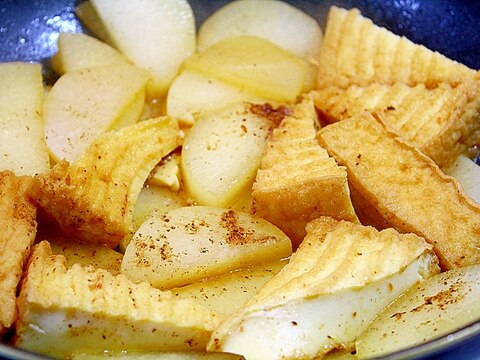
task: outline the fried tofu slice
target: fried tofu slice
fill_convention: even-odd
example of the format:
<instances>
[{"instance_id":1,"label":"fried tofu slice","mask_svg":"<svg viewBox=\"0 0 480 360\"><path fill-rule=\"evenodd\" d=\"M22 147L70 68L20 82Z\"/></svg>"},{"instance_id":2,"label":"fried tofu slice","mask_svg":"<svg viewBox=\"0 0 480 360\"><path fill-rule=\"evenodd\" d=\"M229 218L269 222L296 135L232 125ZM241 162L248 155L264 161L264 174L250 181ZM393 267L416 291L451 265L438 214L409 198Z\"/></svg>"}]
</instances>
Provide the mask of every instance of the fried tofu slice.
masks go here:
<instances>
[{"instance_id":1,"label":"fried tofu slice","mask_svg":"<svg viewBox=\"0 0 480 360\"><path fill-rule=\"evenodd\" d=\"M368 112L325 127L318 132L318 140L339 163L347 168L348 178L354 205L363 224L370 224L379 228L392 227L403 233L414 233L426 239L434 248L443 270L467 266L480 263L480 206L468 197L455 179L444 174L436 164L416 148L406 143L395 133L389 130L383 122Z\"/></svg>"},{"instance_id":2,"label":"fried tofu slice","mask_svg":"<svg viewBox=\"0 0 480 360\"><path fill-rule=\"evenodd\" d=\"M192 300L179 299L169 292L163 292L152 287L146 282L135 284L121 274L116 276L104 270L91 267L83 267L77 264L67 270L65 257L58 255L52 255L48 242L44 241L35 246L22 285L18 302L19 310L19 318L15 325L16 329L14 345L20 348L57 358L65 358L73 353L88 352L134 350L141 351L180 350L204 350L213 329L218 325L219 319L215 314Z\"/></svg>"},{"instance_id":3,"label":"fried tofu slice","mask_svg":"<svg viewBox=\"0 0 480 360\"><path fill-rule=\"evenodd\" d=\"M363 17L358 9L346 10L332 5L329 11L327 19L326 29L321 47L319 62L318 89L331 85L345 88L353 84L366 86L372 83L391 84L399 82L412 86L423 83L429 88L434 87L441 83L447 83L454 87L467 79L479 78L478 72L448 58L437 52L432 51L424 47L374 24L370 19Z\"/></svg>"},{"instance_id":4,"label":"fried tofu slice","mask_svg":"<svg viewBox=\"0 0 480 360\"><path fill-rule=\"evenodd\" d=\"M350 199L350 194L347 182L345 168L337 166L336 162L318 143L315 139L316 130L318 126L316 113L311 96L306 96L304 100L295 108L293 114L285 118L278 128L274 129L272 138L269 142L254 184L252 193L256 214L266 219L279 227L291 238L294 249L298 246L306 234L305 226L309 221L322 215L326 215L345 220L358 221Z\"/></svg>"},{"instance_id":5,"label":"fried tofu slice","mask_svg":"<svg viewBox=\"0 0 480 360\"><path fill-rule=\"evenodd\" d=\"M365 330L371 320L394 299L413 285L439 272L438 260L429 244L423 239L413 234L401 234L393 229L378 231L372 227L368 227L346 221L338 221L328 217L320 217L307 224L307 236L287 265L275 276L242 308L236 313L224 320L214 332L208 346L209 350L239 353L249 360L288 359L321 359L332 349L353 349L355 339Z\"/></svg>"},{"instance_id":6,"label":"fried tofu slice","mask_svg":"<svg viewBox=\"0 0 480 360\"><path fill-rule=\"evenodd\" d=\"M329 122L342 120L365 111L375 112L381 115L383 120L400 134L406 140L417 147L425 154L434 160L440 167L444 167L453 161L471 145L472 134L480 129L480 81L468 80L454 87L444 82L433 89L428 89L423 83L412 87L402 83L397 83L393 85L373 84L363 87L353 85L345 89L333 86L325 88L315 92L315 105Z\"/></svg>"},{"instance_id":7,"label":"fried tofu slice","mask_svg":"<svg viewBox=\"0 0 480 360\"><path fill-rule=\"evenodd\" d=\"M16 300L17 287L20 281L23 269L29 255L31 246L35 239L37 226L36 219L36 208L33 203L29 201L26 195L27 188L30 186L31 178L26 176L19 177L10 171L2 171L0 175L0 289L0 335L9 329L16 319L17 315Z\"/></svg>"},{"instance_id":8,"label":"fried tofu slice","mask_svg":"<svg viewBox=\"0 0 480 360\"><path fill-rule=\"evenodd\" d=\"M162 158L179 146L180 138L177 121L166 117L161 117L140 122L136 124L103 134L88 148L82 158L72 164L63 161L55 165L50 172L38 176L29 194L41 208L58 222L63 231L82 241L104 245L114 248L133 229L133 210L140 191L149 174Z\"/></svg>"}]
</instances>

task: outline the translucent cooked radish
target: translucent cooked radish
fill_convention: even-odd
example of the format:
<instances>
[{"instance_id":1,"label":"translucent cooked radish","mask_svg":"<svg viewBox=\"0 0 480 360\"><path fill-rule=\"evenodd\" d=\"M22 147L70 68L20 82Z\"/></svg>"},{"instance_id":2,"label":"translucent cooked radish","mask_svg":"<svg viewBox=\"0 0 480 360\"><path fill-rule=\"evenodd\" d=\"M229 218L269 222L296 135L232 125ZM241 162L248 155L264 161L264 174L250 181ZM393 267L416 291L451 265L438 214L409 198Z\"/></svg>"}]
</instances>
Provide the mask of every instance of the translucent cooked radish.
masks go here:
<instances>
[{"instance_id":1,"label":"translucent cooked radish","mask_svg":"<svg viewBox=\"0 0 480 360\"><path fill-rule=\"evenodd\" d=\"M191 206L172 210L163 214L153 214L137 231L127 247L120 270L135 282L147 281L154 286L161 289L167 289L192 283L205 278L226 273L236 269L270 261L282 259L291 255L291 243L288 237L274 225L262 219L249 214L219 208L199 206Z\"/></svg>"},{"instance_id":2,"label":"translucent cooked radish","mask_svg":"<svg viewBox=\"0 0 480 360\"><path fill-rule=\"evenodd\" d=\"M112 129L114 130L118 130L122 128L133 124L140 120L144 120L142 118L146 104L145 103L145 91L143 90L138 93L133 99L119 118L114 122Z\"/></svg>"},{"instance_id":3,"label":"translucent cooked radish","mask_svg":"<svg viewBox=\"0 0 480 360\"><path fill-rule=\"evenodd\" d=\"M113 44L103 24L91 2L92 1L87 0L82 2L75 7L75 14L81 21L95 36L97 38L109 44Z\"/></svg>"},{"instance_id":4,"label":"translucent cooked radish","mask_svg":"<svg viewBox=\"0 0 480 360\"><path fill-rule=\"evenodd\" d=\"M192 71L183 71L174 81L169 89L166 102L166 107L167 115L176 117L181 121L190 125L194 123L196 117L203 115L209 112L233 105L235 103L246 101L255 102L265 102L267 100L250 93L210 76L206 76Z\"/></svg>"},{"instance_id":5,"label":"translucent cooked radish","mask_svg":"<svg viewBox=\"0 0 480 360\"><path fill-rule=\"evenodd\" d=\"M123 55L109 45L88 35L80 33L60 33L58 40L58 50L51 60L51 65L56 72L61 75L67 72L76 70L92 66L106 65L113 64L120 62L124 63L128 61Z\"/></svg>"},{"instance_id":6,"label":"translucent cooked radish","mask_svg":"<svg viewBox=\"0 0 480 360\"><path fill-rule=\"evenodd\" d=\"M147 69L153 77L148 86L149 97L160 97L164 95L176 75L183 61L194 52L196 43L195 19L189 3L185 0L141 0L137 1L123 0L112 1L108 0L91 0L92 4L99 16L115 46L128 58L138 66Z\"/></svg>"},{"instance_id":7,"label":"translucent cooked radish","mask_svg":"<svg viewBox=\"0 0 480 360\"><path fill-rule=\"evenodd\" d=\"M83 266L92 266L96 269L103 269L109 271L111 274L116 275L120 272L120 268L123 255L120 253L110 248L103 246L79 242L72 239L56 236L47 239L51 247L53 254L60 254L64 256L66 260L66 265L68 269L75 264L79 264Z\"/></svg>"},{"instance_id":8,"label":"translucent cooked radish","mask_svg":"<svg viewBox=\"0 0 480 360\"><path fill-rule=\"evenodd\" d=\"M122 118L129 108L143 99L148 76L147 72L132 65L124 64L109 65L90 67L67 73L56 82L46 97L43 109L46 141L52 157L57 161L64 159L71 162L78 158L93 141L99 135L113 128ZM136 116L129 116L132 123L140 117L139 111Z\"/></svg>"},{"instance_id":9,"label":"translucent cooked radish","mask_svg":"<svg viewBox=\"0 0 480 360\"><path fill-rule=\"evenodd\" d=\"M119 244L119 248L120 252L124 253L134 233L149 217L154 211L161 213L187 205L185 200L179 193L175 192L168 188L150 185L142 188L138 196L133 212L133 231L122 239Z\"/></svg>"},{"instance_id":10,"label":"translucent cooked radish","mask_svg":"<svg viewBox=\"0 0 480 360\"><path fill-rule=\"evenodd\" d=\"M186 201L178 193L174 192L167 188L158 186L143 187L140 193L134 209L134 225L137 229L146 221L153 211L157 211L159 213L167 212L167 211L181 207L186 206Z\"/></svg>"},{"instance_id":11,"label":"translucent cooked radish","mask_svg":"<svg viewBox=\"0 0 480 360\"><path fill-rule=\"evenodd\" d=\"M237 201L243 192L251 187L255 178L269 134L274 124L268 119L252 111L252 104L245 103L198 119L185 138L182 151L182 170L186 192L198 204L222 207L228 207Z\"/></svg>"},{"instance_id":12,"label":"translucent cooked radish","mask_svg":"<svg viewBox=\"0 0 480 360\"><path fill-rule=\"evenodd\" d=\"M260 96L279 101L294 101L304 89L309 76L310 66L307 61L296 55L279 47L271 42L255 36L238 36L225 39L217 43L200 53L195 54L186 60L185 65L186 70L199 72L205 76L214 78L231 84Z\"/></svg>"},{"instance_id":13,"label":"translucent cooked radish","mask_svg":"<svg viewBox=\"0 0 480 360\"><path fill-rule=\"evenodd\" d=\"M395 351L415 346L453 332L476 321L480 318L480 265L476 265L442 273L424 281L409 290L379 314L366 330L358 339L356 345L357 357L362 359L383 356Z\"/></svg>"},{"instance_id":14,"label":"translucent cooked radish","mask_svg":"<svg viewBox=\"0 0 480 360\"><path fill-rule=\"evenodd\" d=\"M454 163L444 170L446 174L456 178L462 186L464 191L474 200L480 204L480 166L476 164L476 163L465 155L460 155Z\"/></svg>"},{"instance_id":15,"label":"translucent cooked radish","mask_svg":"<svg viewBox=\"0 0 480 360\"><path fill-rule=\"evenodd\" d=\"M5 63L0 65L0 170L11 170L17 175L33 175L37 173L44 172L49 169L49 156L47 146L45 142L41 116L44 97L44 92L42 83L41 64L17 63Z\"/></svg>"},{"instance_id":16,"label":"translucent cooked radish","mask_svg":"<svg viewBox=\"0 0 480 360\"><path fill-rule=\"evenodd\" d=\"M288 263L288 258L260 264L228 273L174 289L171 290L177 297L186 299L190 298L195 300L219 315L226 316L233 314L236 311L248 300L254 296L260 289L267 282L273 277Z\"/></svg>"},{"instance_id":17,"label":"translucent cooked radish","mask_svg":"<svg viewBox=\"0 0 480 360\"><path fill-rule=\"evenodd\" d=\"M270 41L278 46L306 59L316 60L319 54L322 37L322 31L317 21L312 17L301 10L283 1L273 0L237 0L229 3L208 17L199 29L198 40L198 49L202 51L221 40L231 36L248 35L257 36Z\"/></svg>"}]
</instances>

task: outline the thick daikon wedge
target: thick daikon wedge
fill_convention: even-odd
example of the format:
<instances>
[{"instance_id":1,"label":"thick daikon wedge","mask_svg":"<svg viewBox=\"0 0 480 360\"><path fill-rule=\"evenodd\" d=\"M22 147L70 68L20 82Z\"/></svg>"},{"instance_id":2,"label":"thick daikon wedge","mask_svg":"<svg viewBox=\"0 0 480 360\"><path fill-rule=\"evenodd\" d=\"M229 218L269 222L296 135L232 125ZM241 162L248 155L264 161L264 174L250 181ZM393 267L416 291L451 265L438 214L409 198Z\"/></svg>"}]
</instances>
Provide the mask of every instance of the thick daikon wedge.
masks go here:
<instances>
[{"instance_id":1,"label":"thick daikon wedge","mask_svg":"<svg viewBox=\"0 0 480 360\"><path fill-rule=\"evenodd\" d=\"M41 114L44 97L42 81L41 64L18 63L0 63L0 170L11 170L17 175L31 175L47 171L49 167L49 155L45 140Z\"/></svg>"},{"instance_id":2,"label":"thick daikon wedge","mask_svg":"<svg viewBox=\"0 0 480 360\"><path fill-rule=\"evenodd\" d=\"M77 264L67 269L65 265L65 258L60 255L52 255L47 242L43 241L36 246L31 257L20 292L18 302L19 312L14 343L17 347L59 359L67 359L71 353L108 351L119 352L126 350L149 351L204 351L212 330L216 327L219 321L218 316L194 301L176 298L172 293L159 291L146 283L135 284L121 274L115 276L107 271L90 267L83 267Z\"/></svg>"},{"instance_id":3,"label":"thick daikon wedge","mask_svg":"<svg viewBox=\"0 0 480 360\"><path fill-rule=\"evenodd\" d=\"M249 92L240 89L228 83L219 80L211 76L207 76L191 71L183 71L173 82L169 89L166 102L166 109L167 115L175 117L187 125L192 125L197 117L201 116L211 111L222 109L237 103L245 101L262 103L269 100L255 95Z\"/></svg>"},{"instance_id":4,"label":"thick daikon wedge","mask_svg":"<svg viewBox=\"0 0 480 360\"><path fill-rule=\"evenodd\" d=\"M415 346L451 333L480 319L480 264L441 273L411 288L377 316L362 335L358 339L356 343L357 357L363 359L382 356L395 351Z\"/></svg>"},{"instance_id":5,"label":"thick daikon wedge","mask_svg":"<svg viewBox=\"0 0 480 360\"><path fill-rule=\"evenodd\" d=\"M223 207L227 207L238 201L242 193L251 188L261 161L263 151L270 133L275 123L264 114L256 110L256 106L249 103L242 103L224 110L212 113L198 119L186 136L183 145L181 166L186 191L197 204Z\"/></svg>"},{"instance_id":6,"label":"thick daikon wedge","mask_svg":"<svg viewBox=\"0 0 480 360\"><path fill-rule=\"evenodd\" d=\"M154 210L161 213L187 205L185 199L178 193L174 192L167 188L149 185L149 186L143 187L140 193L134 209L134 226L139 227L144 223Z\"/></svg>"},{"instance_id":7,"label":"thick daikon wedge","mask_svg":"<svg viewBox=\"0 0 480 360\"><path fill-rule=\"evenodd\" d=\"M274 225L260 218L244 213L218 208L199 206L191 206L175 209L163 214L153 214L137 231L130 242L124 255L121 271L134 281L147 281L157 288L166 289L189 284L205 278L226 273L239 268L288 257L291 253L291 243L288 237Z\"/></svg>"},{"instance_id":8,"label":"thick daikon wedge","mask_svg":"<svg viewBox=\"0 0 480 360\"><path fill-rule=\"evenodd\" d=\"M132 65L124 64L112 64L81 69L67 73L57 81L47 95L44 105L45 137L52 156L57 162L64 159L70 162L76 160L95 139L99 135L113 128L122 117L125 112L144 94L146 84L148 80L148 73ZM136 118L131 116L132 121Z\"/></svg>"},{"instance_id":9,"label":"thick daikon wedge","mask_svg":"<svg viewBox=\"0 0 480 360\"><path fill-rule=\"evenodd\" d=\"M198 50L202 51L221 40L229 37L243 35L251 35L260 37L270 41L278 46L304 58L316 61L318 58L323 35L320 24L311 16L284 1L272 0L238 0L230 2L209 16L199 29L198 38Z\"/></svg>"},{"instance_id":10,"label":"thick daikon wedge","mask_svg":"<svg viewBox=\"0 0 480 360\"><path fill-rule=\"evenodd\" d=\"M230 208L234 210L255 214L256 210L253 197L252 194L252 189L248 188L239 196L238 200L229 207Z\"/></svg>"},{"instance_id":11,"label":"thick daikon wedge","mask_svg":"<svg viewBox=\"0 0 480 360\"><path fill-rule=\"evenodd\" d=\"M80 3L76 6L74 11L76 16L80 19L83 24L95 35L95 37L109 44L112 44L112 41L109 36L97 12L90 1L87 0Z\"/></svg>"},{"instance_id":12,"label":"thick daikon wedge","mask_svg":"<svg viewBox=\"0 0 480 360\"><path fill-rule=\"evenodd\" d=\"M120 252L124 253L134 233L150 216L155 211L158 213L162 213L181 207L188 205L186 201L180 193L175 192L170 189L159 186L149 185L142 188L138 196L133 212L133 224L132 233L124 237L119 244L119 248Z\"/></svg>"},{"instance_id":13,"label":"thick daikon wedge","mask_svg":"<svg viewBox=\"0 0 480 360\"><path fill-rule=\"evenodd\" d=\"M464 155L460 155L455 162L443 170L448 175L454 177L458 180L466 194L470 196L474 200L480 204L480 166L476 164L473 160Z\"/></svg>"},{"instance_id":14,"label":"thick daikon wedge","mask_svg":"<svg viewBox=\"0 0 480 360\"><path fill-rule=\"evenodd\" d=\"M219 80L227 82L240 88L254 93L258 96L272 99L278 101L294 101L300 95L309 76L310 66L305 60L279 47L271 42L255 36L237 36L225 39L218 42L204 51L193 55L186 60L185 65L186 70L198 72L208 77L213 77Z\"/></svg>"},{"instance_id":15,"label":"thick daikon wedge","mask_svg":"<svg viewBox=\"0 0 480 360\"><path fill-rule=\"evenodd\" d=\"M124 63L128 61L124 56L111 46L97 39L82 33L60 33L57 41L58 45L58 50L51 60L51 64L53 68L58 74L62 75L67 72L89 67L94 66L114 64L120 62Z\"/></svg>"},{"instance_id":16,"label":"thick daikon wedge","mask_svg":"<svg viewBox=\"0 0 480 360\"><path fill-rule=\"evenodd\" d=\"M142 118L146 104L145 103L145 91L140 91L135 97L128 106L122 114L116 121L113 125L112 130L118 130L122 128L133 124L140 120L147 120ZM147 119L154 118L152 117L148 117ZM153 117L158 117L157 115Z\"/></svg>"},{"instance_id":17,"label":"thick daikon wedge","mask_svg":"<svg viewBox=\"0 0 480 360\"><path fill-rule=\"evenodd\" d=\"M151 73L152 78L148 86L148 93L150 97L160 97L164 95L177 73L183 61L195 51L196 39L195 21L192 9L187 0L141 0L137 1L123 0L112 1L108 0L91 0L92 4L100 18L115 46L128 58L139 67L146 69Z\"/></svg>"},{"instance_id":18,"label":"thick daikon wedge","mask_svg":"<svg viewBox=\"0 0 480 360\"><path fill-rule=\"evenodd\" d=\"M92 266L97 269L104 269L115 275L119 274L123 255L120 253L108 247L98 245L79 242L72 239L57 236L53 236L45 239L49 242L53 254L59 254L64 256L66 260L66 265L68 269L75 264L79 264L83 266Z\"/></svg>"},{"instance_id":19,"label":"thick daikon wedge","mask_svg":"<svg viewBox=\"0 0 480 360\"><path fill-rule=\"evenodd\" d=\"M192 284L170 290L180 298L193 299L200 303L214 312L222 316L227 316L232 314L240 308L244 303L255 295L259 291L261 287L280 271L287 263L289 259L282 259L256 265L221 275L212 277Z\"/></svg>"}]
</instances>

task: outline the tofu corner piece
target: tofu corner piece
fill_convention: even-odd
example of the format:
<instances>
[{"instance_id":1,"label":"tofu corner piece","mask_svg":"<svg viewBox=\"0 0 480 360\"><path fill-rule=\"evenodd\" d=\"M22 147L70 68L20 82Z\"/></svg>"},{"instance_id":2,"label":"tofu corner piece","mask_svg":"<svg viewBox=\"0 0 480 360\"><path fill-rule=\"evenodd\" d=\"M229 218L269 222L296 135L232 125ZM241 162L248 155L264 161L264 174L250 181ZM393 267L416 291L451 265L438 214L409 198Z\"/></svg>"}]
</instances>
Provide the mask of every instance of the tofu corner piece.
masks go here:
<instances>
[{"instance_id":1,"label":"tofu corner piece","mask_svg":"<svg viewBox=\"0 0 480 360\"><path fill-rule=\"evenodd\" d=\"M337 122L367 111L381 114L383 120L400 134L407 141L418 147L425 154L434 160L439 167L443 167L453 162L458 156L476 143L475 134L480 128L480 80L467 80L454 87L447 83L443 83L432 89L428 88L423 84L412 86L402 83L397 83L390 85L375 83L364 87L352 85L345 89L334 86L327 87L314 92L315 104L320 113L320 117L329 122Z\"/></svg>"},{"instance_id":2,"label":"tofu corner piece","mask_svg":"<svg viewBox=\"0 0 480 360\"><path fill-rule=\"evenodd\" d=\"M35 181L29 192L32 199L49 215L57 221L64 232L86 242L115 248L125 236L129 235L133 229L133 211L142 187L151 172L161 160L180 145L178 122L168 117L158 117L142 121L116 130L112 130L101 135L91 144L80 158L71 164L64 160L58 163L48 172L35 177Z\"/></svg>"},{"instance_id":3,"label":"tofu corner piece","mask_svg":"<svg viewBox=\"0 0 480 360\"><path fill-rule=\"evenodd\" d=\"M413 285L439 272L438 260L429 244L415 234L400 234L393 229L379 230L346 221L338 221L328 217L321 217L308 223L306 237L287 265L271 280L238 312L224 321L214 332L208 346L210 351L224 351L240 354L249 360L322 358L333 349L343 349L353 350L355 340L366 328L371 320L394 299Z\"/></svg>"},{"instance_id":4,"label":"tofu corner piece","mask_svg":"<svg viewBox=\"0 0 480 360\"><path fill-rule=\"evenodd\" d=\"M153 288L146 282L136 284L130 281L122 274L115 276L104 270L75 265L67 270L64 256L52 255L48 242L44 241L36 245L32 253L18 299L19 317L16 326L15 346L31 351L59 358L63 358L75 352L138 350L158 351L163 350L204 350L212 331L218 324L218 317L207 309L191 300L178 300L171 292L163 292Z\"/></svg>"},{"instance_id":5,"label":"tofu corner piece","mask_svg":"<svg viewBox=\"0 0 480 360\"><path fill-rule=\"evenodd\" d=\"M30 178L26 176L17 177L12 171L1 171L0 176L0 289L0 335L7 331L13 324L17 317L16 295L18 285L22 276L23 268L27 261L30 251L31 246L35 239L37 226L36 219L36 207L27 199L26 191L30 183Z\"/></svg>"},{"instance_id":6,"label":"tofu corner piece","mask_svg":"<svg viewBox=\"0 0 480 360\"><path fill-rule=\"evenodd\" d=\"M430 50L403 37L397 35L384 28L375 25L370 19L363 17L358 9L347 10L332 5L328 14L326 28L320 52L318 82L318 88L333 85L343 88L353 84L364 86L372 83L393 84L399 82L412 86L422 83L431 89L441 83L448 83L454 87L466 79L479 78L478 72L450 59L439 53Z\"/></svg>"},{"instance_id":7,"label":"tofu corner piece","mask_svg":"<svg viewBox=\"0 0 480 360\"><path fill-rule=\"evenodd\" d=\"M439 258L442 269L446 270L480 263L480 206L468 197L455 179L444 174L436 164L415 147L407 143L385 125L380 118L369 113L364 113L325 127L318 132L317 138L339 164L346 167L353 203L361 222L379 228L392 227L403 233L414 233L422 237L433 246L436 253Z\"/></svg>"},{"instance_id":8,"label":"tofu corner piece","mask_svg":"<svg viewBox=\"0 0 480 360\"><path fill-rule=\"evenodd\" d=\"M273 136L268 142L264 156L254 184L252 193L256 214L273 223L281 229L290 237L295 249L300 243L306 234L305 227L308 222L320 216L330 216L340 220L346 220L358 222L350 197L350 192L348 187L346 169L338 165L318 143L314 137L319 126L312 95L308 94L294 109L292 114L284 118L279 127L273 130Z\"/></svg>"}]
</instances>

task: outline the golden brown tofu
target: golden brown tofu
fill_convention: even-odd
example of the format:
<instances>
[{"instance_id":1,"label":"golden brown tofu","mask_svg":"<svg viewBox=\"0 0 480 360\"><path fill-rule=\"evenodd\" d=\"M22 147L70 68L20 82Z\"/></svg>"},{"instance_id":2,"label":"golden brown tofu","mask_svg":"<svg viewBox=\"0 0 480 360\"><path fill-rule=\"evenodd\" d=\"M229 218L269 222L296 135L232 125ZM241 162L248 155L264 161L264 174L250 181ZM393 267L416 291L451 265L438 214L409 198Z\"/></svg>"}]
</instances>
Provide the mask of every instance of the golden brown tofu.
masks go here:
<instances>
[{"instance_id":1,"label":"golden brown tofu","mask_svg":"<svg viewBox=\"0 0 480 360\"><path fill-rule=\"evenodd\" d=\"M253 196L256 213L279 227L291 238L294 248L299 245L306 233L305 226L309 221L322 215L326 215L345 220L358 221L353 208L347 183L345 168L337 166L335 160L319 145L315 139L317 119L311 96L307 96L296 108L291 116L286 117L278 128L274 130L272 138L269 142L253 187Z\"/></svg>"},{"instance_id":2,"label":"golden brown tofu","mask_svg":"<svg viewBox=\"0 0 480 360\"><path fill-rule=\"evenodd\" d=\"M13 324L17 317L16 298L17 287L20 281L24 265L30 253L30 248L34 241L36 234L37 223L36 222L36 207L27 199L26 191L30 184L31 178L24 176L18 177L12 172L3 170L0 174L0 284L0 334L6 331Z\"/></svg>"},{"instance_id":3,"label":"golden brown tofu","mask_svg":"<svg viewBox=\"0 0 480 360\"><path fill-rule=\"evenodd\" d=\"M326 117L327 121L339 121L360 113L366 110L380 114L385 122L394 129L406 140L417 147L441 167L445 166L454 160L471 145L468 141L474 132L480 128L480 81L469 80L460 84L455 88L446 83L440 84L436 88L428 89L425 85L421 84L411 87L402 83L397 83L393 85L373 84L363 87L353 85L345 89L332 86L321 89L315 93L315 105Z\"/></svg>"},{"instance_id":4,"label":"golden brown tofu","mask_svg":"<svg viewBox=\"0 0 480 360\"><path fill-rule=\"evenodd\" d=\"M318 132L318 140L339 163L347 168L349 184L352 194L352 200L362 223L375 225L379 228L392 227L403 233L414 233L425 238L434 248L443 269L451 269L480 263L480 206L468 197L454 178L445 175L433 161L389 130L383 122L369 113L365 113L328 126Z\"/></svg>"},{"instance_id":5,"label":"golden brown tofu","mask_svg":"<svg viewBox=\"0 0 480 360\"><path fill-rule=\"evenodd\" d=\"M133 351L204 350L211 333L219 321L217 315L191 299L179 299L169 292L163 292L154 288L146 282L135 284L122 274L115 276L102 269L95 269L91 266L83 267L77 264L67 269L65 257L58 255L52 255L48 242L44 241L36 245L32 253L18 299L19 317L15 325L16 331L14 342L15 346L57 358L65 358L75 352L101 352L105 350L117 351L128 350Z\"/></svg>"},{"instance_id":6,"label":"golden brown tofu","mask_svg":"<svg viewBox=\"0 0 480 360\"><path fill-rule=\"evenodd\" d=\"M423 83L429 88L445 82L455 86L467 79L478 78L478 72L448 58L423 46L414 43L406 38L396 35L384 28L375 25L370 19L363 17L358 9L346 10L332 5L328 15L326 29L320 52L318 83L319 89L333 84L344 89L352 84L363 86L373 83L391 84L399 82L412 86Z\"/></svg>"},{"instance_id":7,"label":"golden brown tofu","mask_svg":"<svg viewBox=\"0 0 480 360\"><path fill-rule=\"evenodd\" d=\"M379 230L346 221L337 221L328 217L319 217L308 224L306 237L287 265L267 283L238 311L223 321L213 334L208 349L225 351L240 354L251 360L284 359L322 359L331 349L344 349L353 350L353 343L378 313L405 290L439 272L438 260L429 244L423 239L413 234L400 234L393 229Z\"/></svg>"},{"instance_id":8,"label":"golden brown tofu","mask_svg":"<svg viewBox=\"0 0 480 360\"><path fill-rule=\"evenodd\" d=\"M47 173L38 176L30 192L36 203L58 222L63 231L86 242L104 245L114 248L133 228L133 209L139 193L150 172L160 160L179 145L178 123L167 118L157 118L148 120L101 135L86 151L82 158L72 164L63 161L58 163Z\"/></svg>"}]
</instances>

